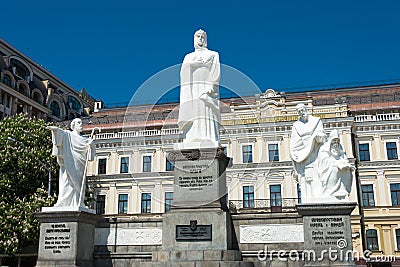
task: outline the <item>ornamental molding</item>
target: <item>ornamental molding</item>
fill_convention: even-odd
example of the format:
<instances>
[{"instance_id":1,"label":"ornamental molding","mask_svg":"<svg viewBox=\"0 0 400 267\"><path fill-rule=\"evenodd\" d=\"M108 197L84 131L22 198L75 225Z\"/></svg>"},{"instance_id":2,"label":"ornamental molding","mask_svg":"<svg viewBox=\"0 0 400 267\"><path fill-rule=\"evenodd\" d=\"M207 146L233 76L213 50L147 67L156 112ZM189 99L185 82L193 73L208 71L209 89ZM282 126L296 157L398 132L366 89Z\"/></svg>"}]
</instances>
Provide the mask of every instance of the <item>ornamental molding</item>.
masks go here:
<instances>
[{"instance_id":1,"label":"ornamental molding","mask_svg":"<svg viewBox=\"0 0 400 267\"><path fill-rule=\"evenodd\" d=\"M239 225L240 239L240 243L273 243L296 242L304 242L303 224L268 224L264 225Z\"/></svg>"}]
</instances>

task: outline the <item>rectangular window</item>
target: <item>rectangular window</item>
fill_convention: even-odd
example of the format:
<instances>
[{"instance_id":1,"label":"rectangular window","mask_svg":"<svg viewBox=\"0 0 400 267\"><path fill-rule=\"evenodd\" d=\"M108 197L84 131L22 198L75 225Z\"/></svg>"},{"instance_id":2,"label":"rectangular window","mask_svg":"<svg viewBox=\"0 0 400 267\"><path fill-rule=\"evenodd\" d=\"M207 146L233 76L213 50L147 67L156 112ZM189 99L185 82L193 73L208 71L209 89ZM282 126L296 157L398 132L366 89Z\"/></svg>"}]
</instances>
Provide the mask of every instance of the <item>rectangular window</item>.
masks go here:
<instances>
[{"instance_id":1,"label":"rectangular window","mask_svg":"<svg viewBox=\"0 0 400 267\"><path fill-rule=\"evenodd\" d=\"M282 212L282 206L281 189L281 185L271 185L270 188L270 198L271 212Z\"/></svg>"},{"instance_id":2,"label":"rectangular window","mask_svg":"<svg viewBox=\"0 0 400 267\"><path fill-rule=\"evenodd\" d=\"M252 155L252 146L250 145L245 145L243 146L242 147L242 153L243 163L251 163L253 162Z\"/></svg>"},{"instance_id":3,"label":"rectangular window","mask_svg":"<svg viewBox=\"0 0 400 267\"><path fill-rule=\"evenodd\" d=\"M254 208L254 187L252 186L244 186L243 189L243 207L246 208Z\"/></svg>"},{"instance_id":4,"label":"rectangular window","mask_svg":"<svg viewBox=\"0 0 400 267\"><path fill-rule=\"evenodd\" d=\"M150 156L143 156L143 172L151 172L152 166L151 167L152 163L152 157Z\"/></svg>"},{"instance_id":5,"label":"rectangular window","mask_svg":"<svg viewBox=\"0 0 400 267\"><path fill-rule=\"evenodd\" d=\"M141 213L151 213L151 194L149 193L142 193L141 202Z\"/></svg>"},{"instance_id":6,"label":"rectangular window","mask_svg":"<svg viewBox=\"0 0 400 267\"><path fill-rule=\"evenodd\" d=\"M118 199L118 214L126 214L128 209L128 194L119 194Z\"/></svg>"},{"instance_id":7,"label":"rectangular window","mask_svg":"<svg viewBox=\"0 0 400 267\"><path fill-rule=\"evenodd\" d=\"M370 155L369 148L369 144L359 144L359 157L360 161L370 161Z\"/></svg>"},{"instance_id":8,"label":"rectangular window","mask_svg":"<svg viewBox=\"0 0 400 267\"><path fill-rule=\"evenodd\" d=\"M129 171L129 157L121 157L120 173L128 173Z\"/></svg>"},{"instance_id":9,"label":"rectangular window","mask_svg":"<svg viewBox=\"0 0 400 267\"><path fill-rule=\"evenodd\" d=\"M107 164L107 160L106 158L102 158L98 160L98 174L106 174Z\"/></svg>"},{"instance_id":10,"label":"rectangular window","mask_svg":"<svg viewBox=\"0 0 400 267\"><path fill-rule=\"evenodd\" d=\"M396 142L387 142L386 144L387 156L388 160L398 159L397 148Z\"/></svg>"},{"instance_id":11,"label":"rectangular window","mask_svg":"<svg viewBox=\"0 0 400 267\"><path fill-rule=\"evenodd\" d=\"M379 251L378 238L377 234L377 230L373 229L370 229L366 231L366 233L367 249L371 251Z\"/></svg>"},{"instance_id":12,"label":"rectangular window","mask_svg":"<svg viewBox=\"0 0 400 267\"><path fill-rule=\"evenodd\" d=\"M398 183L396 184L390 184L391 195L392 203L393 206L397 206L400 205L400 184Z\"/></svg>"},{"instance_id":13,"label":"rectangular window","mask_svg":"<svg viewBox=\"0 0 400 267\"><path fill-rule=\"evenodd\" d=\"M279 157L278 144L268 144L268 149L269 161L279 161Z\"/></svg>"},{"instance_id":14,"label":"rectangular window","mask_svg":"<svg viewBox=\"0 0 400 267\"><path fill-rule=\"evenodd\" d=\"M362 192L362 196L363 206L366 207L370 207L375 206L374 198L373 185L371 184L369 185L363 185L361 186Z\"/></svg>"},{"instance_id":15,"label":"rectangular window","mask_svg":"<svg viewBox=\"0 0 400 267\"><path fill-rule=\"evenodd\" d=\"M174 162L168 161L170 160L166 159L166 171L173 171L174 169Z\"/></svg>"},{"instance_id":16,"label":"rectangular window","mask_svg":"<svg viewBox=\"0 0 400 267\"><path fill-rule=\"evenodd\" d=\"M397 251L399 251L400 249L400 229L396 229L395 231L396 235Z\"/></svg>"},{"instance_id":17,"label":"rectangular window","mask_svg":"<svg viewBox=\"0 0 400 267\"><path fill-rule=\"evenodd\" d=\"M165 192L165 212L168 212L171 208L173 200L173 192Z\"/></svg>"},{"instance_id":18,"label":"rectangular window","mask_svg":"<svg viewBox=\"0 0 400 267\"><path fill-rule=\"evenodd\" d=\"M96 214L105 214L105 202L106 196L104 195L97 195L96 200Z\"/></svg>"}]
</instances>

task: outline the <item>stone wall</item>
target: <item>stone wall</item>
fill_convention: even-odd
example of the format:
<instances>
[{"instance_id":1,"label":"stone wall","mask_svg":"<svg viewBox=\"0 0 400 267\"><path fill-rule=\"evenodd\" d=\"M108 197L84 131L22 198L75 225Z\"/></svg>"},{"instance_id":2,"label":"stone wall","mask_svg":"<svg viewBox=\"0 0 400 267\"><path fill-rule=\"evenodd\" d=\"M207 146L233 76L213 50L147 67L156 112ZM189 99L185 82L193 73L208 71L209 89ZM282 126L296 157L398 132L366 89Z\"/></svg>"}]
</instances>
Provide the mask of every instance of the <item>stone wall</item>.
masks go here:
<instances>
[{"instance_id":1,"label":"stone wall","mask_svg":"<svg viewBox=\"0 0 400 267\"><path fill-rule=\"evenodd\" d=\"M281 249L287 252L280 258L287 258L288 252L292 250L303 251L303 233L302 218L297 212L289 213L260 213L255 210L244 213L238 213L232 214L233 223L235 228L236 240L241 251L244 261L254 262L254 266L258 267L265 266L302 266L303 262L289 261L285 261L278 259L277 254ZM133 262L144 261L151 261L152 252L161 250L161 240L162 218L160 214L142 215L128 216L121 218L105 218L101 219L96 228L95 245L95 250L94 254L95 262L95 266L130 266ZM259 250L265 250L267 247L267 257L258 259ZM269 255L273 255L272 260Z\"/></svg>"}]
</instances>

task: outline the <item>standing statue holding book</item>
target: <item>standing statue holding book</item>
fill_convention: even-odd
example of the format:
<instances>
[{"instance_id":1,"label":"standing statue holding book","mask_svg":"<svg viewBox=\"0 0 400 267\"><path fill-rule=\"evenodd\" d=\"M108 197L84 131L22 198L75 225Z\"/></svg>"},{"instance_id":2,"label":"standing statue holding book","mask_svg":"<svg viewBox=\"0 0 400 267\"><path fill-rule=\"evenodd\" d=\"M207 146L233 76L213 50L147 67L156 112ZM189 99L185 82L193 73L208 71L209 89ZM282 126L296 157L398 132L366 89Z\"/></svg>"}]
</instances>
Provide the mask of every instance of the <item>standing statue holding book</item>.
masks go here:
<instances>
[{"instance_id":1,"label":"standing statue holding book","mask_svg":"<svg viewBox=\"0 0 400 267\"><path fill-rule=\"evenodd\" d=\"M94 130L89 138L81 136L82 129L82 120L78 118L71 121L71 127L72 131L64 130L54 126L48 126L47 128L51 130L52 134L53 149L52 154L57 157L57 161L60 167L59 174L59 189L58 200L54 207L73 207L86 208L83 201L85 190L85 183L87 163L89 161L94 161L95 149L92 143Z\"/></svg>"}]
</instances>

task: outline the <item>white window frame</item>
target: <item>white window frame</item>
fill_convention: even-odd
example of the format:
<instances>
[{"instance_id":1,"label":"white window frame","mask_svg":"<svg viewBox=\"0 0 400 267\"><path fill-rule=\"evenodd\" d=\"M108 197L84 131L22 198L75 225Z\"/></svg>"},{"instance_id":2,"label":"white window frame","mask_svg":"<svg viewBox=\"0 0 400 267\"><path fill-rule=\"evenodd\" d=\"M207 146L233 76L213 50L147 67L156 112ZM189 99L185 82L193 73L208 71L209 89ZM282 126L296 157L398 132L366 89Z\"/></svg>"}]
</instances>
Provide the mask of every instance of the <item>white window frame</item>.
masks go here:
<instances>
[{"instance_id":1,"label":"white window frame","mask_svg":"<svg viewBox=\"0 0 400 267\"><path fill-rule=\"evenodd\" d=\"M141 155L141 168L142 172L153 172L154 161L154 157L152 153L145 153ZM150 171L144 171L144 157L148 157L146 156L150 156L151 160L151 167Z\"/></svg>"},{"instance_id":2,"label":"white window frame","mask_svg":"<svg viewBox=\"0 0 400 267\"><path fill-rule=\"evenodd\" d=\"M240 151L241 163L243 164L254 163L254 143L241 143L240 146ZM249 146L250 144L252 151L252 162L244 162L243 153L243 146Z\"/></svg>"},{"instance_id":3,"label":"white window frame","mask_svg":"<svg viewBox=\"0 0 400 267\"><path fill-rule=\"evenodd\" d=\"M280 142L266 142L266 146L264 147L266 147L267 159L268 162L274 162L276 161L272 161L269 156L269 148L268 150L269 145L277 145L278 147L278 155L279 161L277 162L281 161L280 148Z\"/></svg>"},{"instance_id":4,"label":"white window frame","mask_svg":"<svg viewBox=\"0 0 400 267\"><path fill-rule=\"evenodd\" d=\"M130 203L130 193L127 191L117 191L116 206L116 214L127 214L129 213ZM125 213L119 213L119 195L121 195L122 194L126 194L127 196L127 212Z\"/></svg>"},{"instance_id":5,"label":"white window frame","mask_svg":"<svg viewBox=\"0 0 400 267\"><path fill-rule=\"evenodd\" d=\"M359 146L360 145L364 144L368 144L369 150L369 157L370 157L369 161L373 161L373 160L375 157L372 152L372 142L370 141L358 141L357 143L357 147L356 151L358 160L359 160L361 161L359 162L364 162L360 160ZM368 162L367 160L366 162Z\"/></svg>"},{"instance_id":6,"label":"white window frame","mask_svg":"<svg viewBox=\"0 0 400 267\"><path fill-rule=\"evenodd\" d=\"M394 139L387 139L389 140L385 140L384 143L385 156L386 160L390 160L388 159L387 147L387 143L394 143L396 144L397 158L398 161L399 157L399 144L398 140ZM395 160L397 159L389 159L391 160Z\"/></svg>"},{"instance_id":7,"label":"white window frame","mask_svg":"<svg viewBox=\"0 0 400 267\"><path fill-rule=\"evenodd\" d=\"M120 155L119 156L119 166L118 164L119 169L119 173L122 174L130 173L131 171L131 157L130 155L122 154ZM123 172L125 173L121 172L122 157L123 158L128 158L128 172Z\"/></svg>"},{"instance_id":8,"label":"white window frame","mask_svg":"<svg viewBox=\"0 0 400 267\"><path fill-rule=\"evenodd\" d=\"M107 156L98 156L97 158L96 171L97 175L107 175L109 170L108 166L109 164L109 157ZM106 173L104 174L99 174L99 163L100 159L106 159Z\"/></svg>"}]
</instances>

